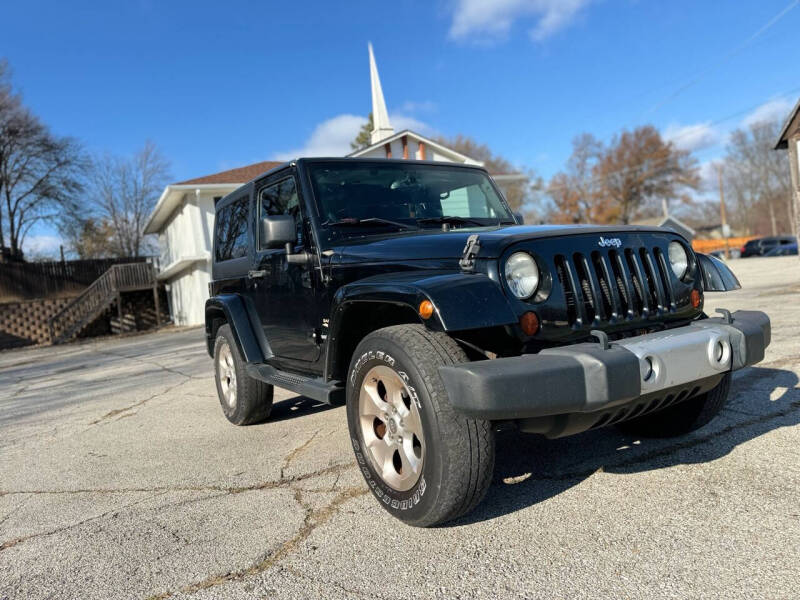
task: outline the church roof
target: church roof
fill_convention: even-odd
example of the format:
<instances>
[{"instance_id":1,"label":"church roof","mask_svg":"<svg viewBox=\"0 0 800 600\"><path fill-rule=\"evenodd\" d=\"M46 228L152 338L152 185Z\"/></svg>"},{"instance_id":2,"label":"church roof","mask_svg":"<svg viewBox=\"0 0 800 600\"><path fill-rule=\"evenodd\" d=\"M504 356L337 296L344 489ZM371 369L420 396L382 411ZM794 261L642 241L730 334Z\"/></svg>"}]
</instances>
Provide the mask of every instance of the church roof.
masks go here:
<instances>
[{"instance_id":1,"label":"church roof","mask_svg":"<svg viewBox=\"0 0 800 600\"><path fill-rule=\"evenodd\" d=\"M410 130L403 130L379 141L350 153L346 157L358 157L368 153L377 148L381 148L385 145L406 136L416 141L420 141L427 145L440 151L450 156L457 161L469 164L474 164L482 166L482 162L455 151L417 133Z\"/></svg>"}]
</instances>

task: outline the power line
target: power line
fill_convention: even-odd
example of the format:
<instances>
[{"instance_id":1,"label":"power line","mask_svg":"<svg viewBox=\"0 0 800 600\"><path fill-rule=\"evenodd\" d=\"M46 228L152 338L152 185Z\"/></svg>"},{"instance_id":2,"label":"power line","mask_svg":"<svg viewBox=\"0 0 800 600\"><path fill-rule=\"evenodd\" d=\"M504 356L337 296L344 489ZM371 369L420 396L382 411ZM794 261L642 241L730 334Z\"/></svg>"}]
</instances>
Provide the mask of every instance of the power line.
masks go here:
<instances>
[{"instance_id":1,"label":"power line","mask_svg":"<svg viewBox=\"0 0 800 600\"><path fill-rule=\"evenodd\" d=\"M735 56L745 49L780 20L789 12L799 4L800 0L793 0L755 32L740 44L727 53L718 60L696 75L691 79L680 86L666 98L656 104L644 113L644 115L651 114L675 98L687 89L700 81L705 77L729 61Z\"/></svg>"},{"instance_id":2,"label":"power line","mask_svg":"<svg viewBox=\"0 0 800 600\"><path fill-rule=\"evenodd\" d=\"M764 103L762 101L715 120L710 121L707 125L711 126L718 125L727 121L734 119L750 112ZM590 178L586 183L590 185L603 181L612 176L624 174L641 169L642 165L634 165L616 171L612 171L599 176ZM779 93L774 96L780 97L800 92L800 87L796 87ZM548 192L568 189L573 186L565 185L548 187L544 191ZM666 163L671 157L666 157L662 159L651 163L650 167L658 165L662 163ZM685 133L671 138L670 142L689 136L692 132Z\"/></svg>"}]
</instances>

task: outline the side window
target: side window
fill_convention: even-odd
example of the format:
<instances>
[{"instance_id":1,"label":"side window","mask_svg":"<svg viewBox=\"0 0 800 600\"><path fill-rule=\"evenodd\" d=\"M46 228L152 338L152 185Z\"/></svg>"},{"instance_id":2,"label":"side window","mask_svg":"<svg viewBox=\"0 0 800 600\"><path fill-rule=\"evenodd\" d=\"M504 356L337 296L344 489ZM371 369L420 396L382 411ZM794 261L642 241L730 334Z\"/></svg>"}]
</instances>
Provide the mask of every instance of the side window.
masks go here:
<instances>
[{"instance_id":1,"label":"side window","mask_svg":"<svg viewBox=\"0 0 800 600\"><path fill-rule=\"evenodd\" d=\"M301 235L301 221L299 207L299 200L296 186L294 178L290 177L261 189L258 196L259 216L259 220L265 216L286 215L291 215L294 217L298 232L298 241L302 244ZM262 244L261 249L265 249Z\"/></svg>"},{"instance_id":2,"label":"side window","mask_svg":"<svg viewBox=\"0 0 800 600\"><path fill-rule=\"evenodd\" d=\"M247 234L248 200L246 196L226 206L217 213L215 259L219 262L247 256Z\"/></svg>"}]
</instances>

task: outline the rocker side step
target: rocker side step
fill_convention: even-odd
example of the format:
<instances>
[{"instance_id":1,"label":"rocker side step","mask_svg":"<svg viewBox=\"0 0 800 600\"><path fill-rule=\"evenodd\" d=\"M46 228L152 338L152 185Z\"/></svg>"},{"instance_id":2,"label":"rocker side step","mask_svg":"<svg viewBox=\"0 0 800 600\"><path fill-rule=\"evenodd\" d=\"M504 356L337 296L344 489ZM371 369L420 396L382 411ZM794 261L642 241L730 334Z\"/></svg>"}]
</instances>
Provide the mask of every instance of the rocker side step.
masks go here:
<instances>
[{"instance_id":1,"label":"rocker side step","mask_svg":"<svg viewBox=\"0 0 800 600\"><path fill-rule=\"evenodd\" d=\"M324 403L335 405L345 403L345 389L338 380L326 381L320 377L314 378L278 370L268 364L248 364L246 368L248 375L254 378Z\"/></svg>"}]
</instances>

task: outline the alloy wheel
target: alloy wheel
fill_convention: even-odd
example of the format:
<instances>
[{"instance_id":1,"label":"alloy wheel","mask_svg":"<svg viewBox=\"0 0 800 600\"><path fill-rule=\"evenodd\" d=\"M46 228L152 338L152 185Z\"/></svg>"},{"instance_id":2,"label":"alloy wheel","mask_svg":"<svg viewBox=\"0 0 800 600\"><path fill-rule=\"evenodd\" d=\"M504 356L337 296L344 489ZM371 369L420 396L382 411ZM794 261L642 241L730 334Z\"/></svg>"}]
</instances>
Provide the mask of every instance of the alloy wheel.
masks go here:
<instances>
[{"instance_id":1,"label":"alloy wheel","mask_svg":"<svg viewBox=\"0 0 800 600\"><path fill-rule=\"evenodd\" d=\"M359 396L359 416L362 436L373 466L387 485L398 491L407 491L416 484L421 474L424 457L425 445L420 413L406 384L399 374L389 367L380 365L369 370L363 380Z\"/></svg>"}]
</instances>

